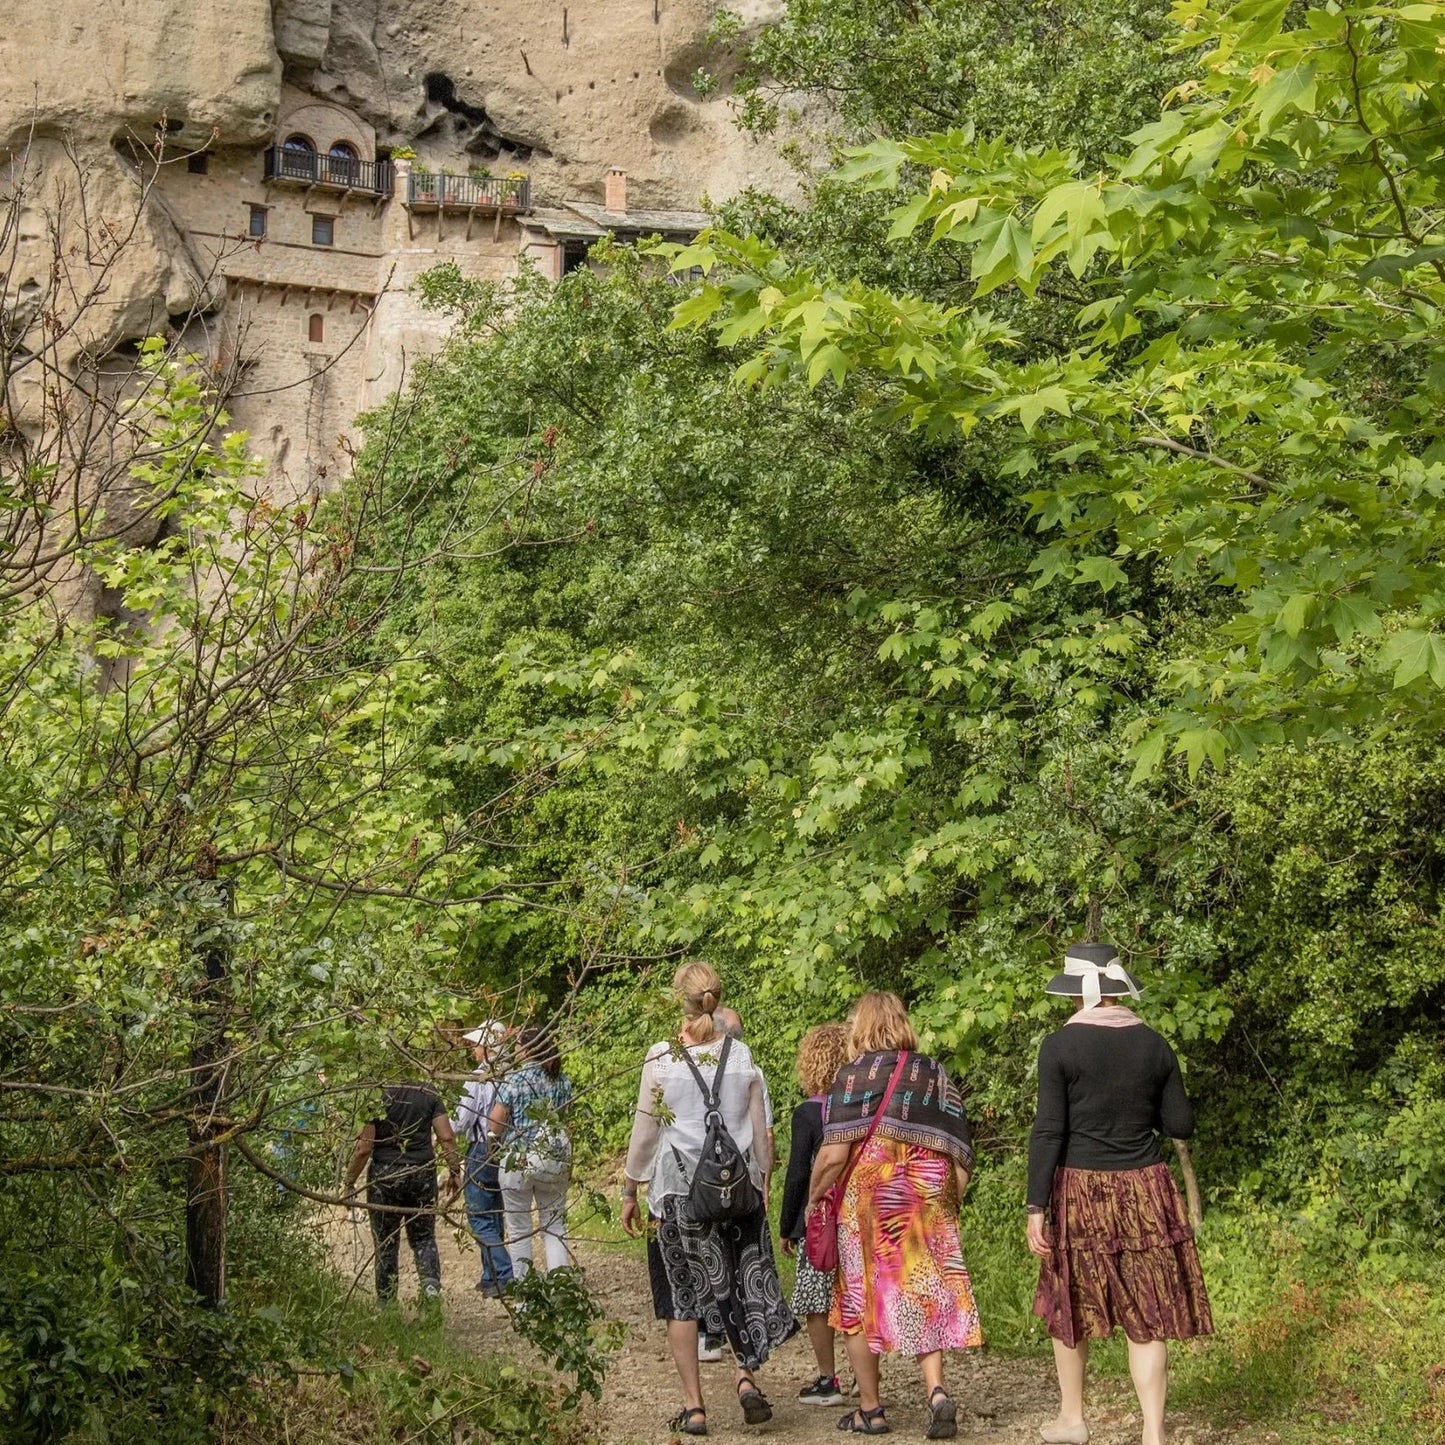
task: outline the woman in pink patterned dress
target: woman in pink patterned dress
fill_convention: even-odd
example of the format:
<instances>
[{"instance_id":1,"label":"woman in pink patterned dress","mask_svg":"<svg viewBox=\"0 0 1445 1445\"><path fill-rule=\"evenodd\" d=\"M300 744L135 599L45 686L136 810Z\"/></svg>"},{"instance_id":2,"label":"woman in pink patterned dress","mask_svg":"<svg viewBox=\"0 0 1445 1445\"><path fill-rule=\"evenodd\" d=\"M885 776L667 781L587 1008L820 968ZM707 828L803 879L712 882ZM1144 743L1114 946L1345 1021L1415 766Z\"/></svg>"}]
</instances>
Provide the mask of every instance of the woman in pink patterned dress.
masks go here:
<instances>
[{"instance_id":1,"label":"woman in pink patterned dress","mask_svg":"<svg viewBox=\"0 0 1445 1445\"><path fill-rule=\"evenodd\" d=\"M957 1434L956 1408L943 1383L943 1351L983 1344L976 1306L960 1243L957 1213L973 1162L969 1127L959 1091L937 1062L917 1052L917 1039L900 998L890 993L870 993L859 1000L850 1018L850 1062L837 1073L830 1096L823 1139L810 1180L810 1201L816 1203L840 1176L856 1151L839 1216L839 1264L829 1321L842 1335L859 1386L860 1406L839 1420L839 1430L870 1435L892 1432L879 1398L879 1355L892 1350L916 1356L927 1392L927 1439L951 1438Z\"/></svg>"}]
</instances>

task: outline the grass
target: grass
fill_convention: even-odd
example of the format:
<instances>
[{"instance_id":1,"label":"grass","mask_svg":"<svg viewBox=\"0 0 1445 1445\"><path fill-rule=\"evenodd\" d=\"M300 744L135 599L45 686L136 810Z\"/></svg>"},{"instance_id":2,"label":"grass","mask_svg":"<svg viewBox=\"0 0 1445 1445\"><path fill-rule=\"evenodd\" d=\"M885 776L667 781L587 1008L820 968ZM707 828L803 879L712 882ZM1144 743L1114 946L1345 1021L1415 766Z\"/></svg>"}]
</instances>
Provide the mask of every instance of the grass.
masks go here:
<instances>
[{"instance_id":1,"label":"grass","mask_svg":"<svg viewBox=\"0 0 1445 1445\"><path fill-rule=\"evenodd\" d=\"M228 1408L213 1437L224 1445L271 1445L303 1441L310 1445L467 1445L503 1440L512 1445L578 1445L586 1437L576 1414L562 1409L565 1383L549 1372L522 1368L505 1353L478 1354L474 1343L448 1325L439 1305L417 1299L378 1307L367 1270L356 1284L327 1268L323 1217L263 1212L238 1221L239 1244L251 1256L238 1274L237 1306L264 1314L296 1367L270 1369L256 1376L251 1392Z\"/></svg>"},{"instance_id":2,"label":"grass","mask_svg":"<svg viewBox=\"0 0 1445 1445\"><path fill-rule=\"evenodd\" d=\"M1195 1410L1217 1426L1256 1427L1277 1436L1280 1445L1445 1445L1445 1264L1421 1243L1351 1258L1319 1227L1259 1207L1235 1212L1212 1210L1197 1237L1216 1327L1214 1337L1171 1349L1171 1407ZM963 1214L963 1241L986 1335L993 1347L1012 1354L1047 1354L1047 1338L1031 1309L1038 1268L1024 1248L1020 1182L1009 1167L982 1166ZM1102 1378L1127 1381L1127 1350L1121 1336L1091 1351L1091 1372Z\"/></svg>"}]
</instances>

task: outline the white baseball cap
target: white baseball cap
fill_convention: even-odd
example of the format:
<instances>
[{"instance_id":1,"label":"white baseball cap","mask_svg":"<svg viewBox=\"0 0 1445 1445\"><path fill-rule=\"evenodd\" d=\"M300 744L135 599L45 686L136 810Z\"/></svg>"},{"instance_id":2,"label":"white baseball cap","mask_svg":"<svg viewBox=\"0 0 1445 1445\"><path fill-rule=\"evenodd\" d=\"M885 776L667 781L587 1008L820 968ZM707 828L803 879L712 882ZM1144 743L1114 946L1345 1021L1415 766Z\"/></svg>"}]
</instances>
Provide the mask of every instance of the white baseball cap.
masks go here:
<instances>
[{"instance_id":1,"label":"white baseball cap","mask_svg":"<svg viewBox=\"0 0 1445 1445\"><path fill-rule=\"evenodd\" d=\"M490 1046L501 1041L506 1031L503 1024L495 1020L488 1020L476 1028L466 1032L464 1036L465 1040L474 1045Z\"/></svg>"}]
</instances>

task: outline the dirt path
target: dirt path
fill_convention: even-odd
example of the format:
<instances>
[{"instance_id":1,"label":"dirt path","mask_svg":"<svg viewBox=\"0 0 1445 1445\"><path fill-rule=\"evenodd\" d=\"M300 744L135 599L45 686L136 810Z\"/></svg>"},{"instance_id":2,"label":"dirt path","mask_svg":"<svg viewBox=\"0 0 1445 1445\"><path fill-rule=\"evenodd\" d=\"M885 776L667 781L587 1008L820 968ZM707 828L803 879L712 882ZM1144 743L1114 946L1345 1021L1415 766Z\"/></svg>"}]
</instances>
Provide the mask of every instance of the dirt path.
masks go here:
<instances>
[{"instance_id":1,"label":"dirt path","mask_svg":"<svg viewBox=\"0 0 1445 1445\"><path fill-rule=\"evenodd\" d=\"M653 1318L644 1262L636 1252L615 1245L594 1244L580 1246L590 1285L609 1316L625 1325L625 1341L609 1372L603 1398L588 1414L598 1445L663 1445L672 1438L667 1424L681 1404L662 1326ZM960 1408L960 1440L1000 1445L1038 1445L1038 1424L1049 1418L1058 1401L1048 1360L1002 1358L986 1350L969 1351L949 1361L948 1381ZM774 1419L766 1426L746 1429L733 1399L733 1373L726 1363L702 1366L710 1439L796 1442L813 1445L842 1439L835 1425L843 1410L802 1406L796 1391L816 1373L806 1337L801 1333L775 1354L758 1378L774 1406ZM478 1349L520 1353L505 1307L476 1293L477 1254L444 1229L441 1236L446 1319ZM1090 1423L1093 1445L1137 1445L1139 1434L1132 1393L1119 1382L1102 1381L1091 1387ZM884 1360L883 1396L897 1438L923 1439L922 1391L912 1361ZM1171 1412L1171 1445L1268 1445L1268 1434L1216 1429L1183 1413ZM403 1248L402 1297L414 1292L414 1278Z\"/></svg>"}]
</instances>

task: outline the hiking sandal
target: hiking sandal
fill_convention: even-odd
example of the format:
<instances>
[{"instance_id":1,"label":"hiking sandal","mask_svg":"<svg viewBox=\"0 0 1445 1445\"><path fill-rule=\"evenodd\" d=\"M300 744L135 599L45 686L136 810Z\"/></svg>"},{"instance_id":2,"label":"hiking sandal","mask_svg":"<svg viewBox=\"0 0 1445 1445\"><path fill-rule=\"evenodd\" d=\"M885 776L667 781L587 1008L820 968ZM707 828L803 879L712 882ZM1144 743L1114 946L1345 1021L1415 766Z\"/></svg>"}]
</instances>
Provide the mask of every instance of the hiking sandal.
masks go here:
<instances>
[{"instance_id":1,"label":"hiking sandal","mask_svg":"<svg viewBox=\"0 0 1445 1445\"><path fill-rule=\"evenodd\" d=\"M930 1394L928 1403L929 1419L925 1434L927 1439L943 1439L954 1438L957 1434L957 1405L948 1395L942 1386L937 1386Z\"/></svg>"},{"instance_id":2,"label":"hiking sandal","mask_svg":"<svg viewBox=\"0 0 1445 1445\"><path fill-rule=\"evenodd\" d=\"M743 1377L738 1380L738 1400L743 1412L745 1424L754 1425L765 1423L773 1417L770 1403L751 1378Z\"/></svg>"},{"instance_id":3,"label":"hiking sandal","mask_svg":"<svg viewBox=\"0 0 1445 1445\"><path fill-rule=\"evenodd\" d=\"M872 1435L879 1435L891 1433L891 1427L884 1417L884 1407L880 1406L871 1410L857 1409L842 1417L838 1422L836 1427L839 1431Z\"/></svg>"},{"instance_id":4,"label":"hiking sandal","mask_svg":"<svg viewBox=\"0 0 1445 1445\"><path fill-rule=\"evenodd\" d=\"M677 1435L707 1436L706 1411L700 1407L684 1407L677 1417L670 1422L670 1429Z\"/></svg>"}]
</instances>

